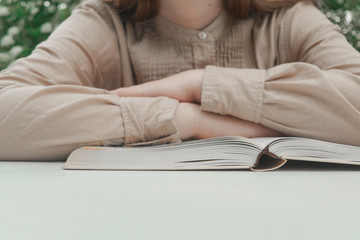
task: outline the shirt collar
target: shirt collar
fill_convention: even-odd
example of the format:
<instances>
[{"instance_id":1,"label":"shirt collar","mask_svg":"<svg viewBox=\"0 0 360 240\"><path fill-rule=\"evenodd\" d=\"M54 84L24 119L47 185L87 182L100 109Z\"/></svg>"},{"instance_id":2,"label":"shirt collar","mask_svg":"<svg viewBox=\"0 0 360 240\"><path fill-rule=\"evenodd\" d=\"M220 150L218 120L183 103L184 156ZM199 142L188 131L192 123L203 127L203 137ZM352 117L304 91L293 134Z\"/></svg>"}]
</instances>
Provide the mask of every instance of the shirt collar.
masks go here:
<instances>
[{"instance_id":1,"label":"shirt collar","mask_svg":"<svg viewBox=\"0 0 360 240\"><path fill-rule=\"evenodd\" d=\"M172 39L177 40L183 42L200 42L213 41L219 38L222 34L228 24L229 18L228 13L224 9L208 26L203 29L199 30L195 30L184 27L176 24L159 15L154 19L156 29L160 33ZM206 40L200 35L204 36L204 32L206 35Z\"/></svg>"}]
</instances>

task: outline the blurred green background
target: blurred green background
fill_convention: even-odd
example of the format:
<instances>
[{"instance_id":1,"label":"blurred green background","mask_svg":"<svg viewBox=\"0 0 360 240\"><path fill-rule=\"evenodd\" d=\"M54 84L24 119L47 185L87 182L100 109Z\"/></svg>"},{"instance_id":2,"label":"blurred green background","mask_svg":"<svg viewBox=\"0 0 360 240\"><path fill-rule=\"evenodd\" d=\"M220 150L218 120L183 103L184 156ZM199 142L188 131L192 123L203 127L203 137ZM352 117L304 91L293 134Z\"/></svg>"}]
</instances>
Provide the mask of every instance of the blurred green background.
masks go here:
<instances>
[{"instance_id":1,"label":"blurred green background","mask_svg":"<svg viewBox=\"0 0 360 240\"><path fill-rule=\"evenodd\" d=\"M0 0L0 70L5 68L12 62L18 58L29 55L36 45L47 38L52 31L65 19L70 15L72 10L82 0L35 0L31 1L17 0ZM332 22L339 25L350 43L360 52L360 0L318 0L317 5Z\"/></svg>"}]
</instances>

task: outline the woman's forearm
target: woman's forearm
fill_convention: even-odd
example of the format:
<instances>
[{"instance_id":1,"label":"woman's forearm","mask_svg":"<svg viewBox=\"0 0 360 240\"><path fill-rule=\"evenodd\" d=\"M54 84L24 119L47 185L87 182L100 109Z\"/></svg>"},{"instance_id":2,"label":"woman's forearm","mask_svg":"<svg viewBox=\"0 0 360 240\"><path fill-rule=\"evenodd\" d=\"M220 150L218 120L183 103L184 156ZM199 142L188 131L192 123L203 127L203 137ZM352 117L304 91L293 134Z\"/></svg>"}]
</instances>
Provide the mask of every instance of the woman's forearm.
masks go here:
<instances>
[{"instance_id":1,"label":"woman's forearm","mask_svg":"<svg viewBox=\"0 0 360 240\"><path fill-rule=\"evenodd\" d=\"M199 104L201 104L201 96L202 78L205 70L198 69L184 72L156 81L130 87L117 89L111 92L121 97L151 97L164 96L176 99L180 101L180 103L175 114L175 121L180 131L181 139L187 139L194 138L199 139L229 135L233 135L249 137L279 136L280 134L275 131L258 124L227 115L221 115L201 110Z\"/></svg>"},{"instance_id":2,"label":"woman's forearm","mask_svg":"<svg viewBox=\"0 0 360 240\"><path fill-rule=\"evenodd\" d=\"M175 121L179 129L181 139L184 140L192 138L195 139L200 139L230 135L241 136L250 138L257 137L272 137L281 136L280 133L260 125L230 116L221 115L202 111L199 105L190 103L180 103L175 113Z\"/></svg>"}]
</instances>

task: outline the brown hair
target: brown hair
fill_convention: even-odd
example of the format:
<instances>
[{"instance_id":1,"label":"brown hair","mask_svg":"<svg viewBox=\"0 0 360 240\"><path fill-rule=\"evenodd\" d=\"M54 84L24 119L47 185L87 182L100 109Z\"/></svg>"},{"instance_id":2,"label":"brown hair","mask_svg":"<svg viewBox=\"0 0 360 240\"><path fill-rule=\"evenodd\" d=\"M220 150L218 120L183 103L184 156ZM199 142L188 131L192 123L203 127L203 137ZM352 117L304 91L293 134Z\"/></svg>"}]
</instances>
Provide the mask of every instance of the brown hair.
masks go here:
<instances>
[{"instance_id":1,"label":"brown hair","mask_svg":"<svg viewBox=\"0 0 360 240\"><path fill-rule=\"evenodd\" d=\"M260 13L262 14L270 12L278 8L290 6L297 2L301 1L303 0L223 0L225 8L231 13L241 19L247 18L254 13ZM140 21L148 19L153 17L157 15L159 7L158 0L101 0L108 4L113 8L117 10L124 20L136 21Z\"/></svg>"}]
</instances>

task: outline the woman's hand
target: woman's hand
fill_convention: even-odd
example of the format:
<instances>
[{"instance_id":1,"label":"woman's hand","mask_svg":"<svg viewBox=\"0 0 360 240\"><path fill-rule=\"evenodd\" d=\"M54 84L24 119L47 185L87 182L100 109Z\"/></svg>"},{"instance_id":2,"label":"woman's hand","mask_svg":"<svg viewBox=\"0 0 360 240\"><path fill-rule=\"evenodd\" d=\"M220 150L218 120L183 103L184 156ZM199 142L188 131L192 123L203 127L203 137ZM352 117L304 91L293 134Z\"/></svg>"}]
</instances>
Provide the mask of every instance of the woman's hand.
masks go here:
<instances>
[{"instance_id":1,"label":"woman's hand","mask_svg":"<svg viewBox=\"0 0 360 240\"><path fill-rule=\"evenodd\" d=\"M226 116L202 111L199 105L201 101L202 81L204 70L199 69L182 72L163 79L146 83L125 88L121 88L111 91L120 97L153 97L164 96L179 100L180 102L175 113L174 120L180 131L180 136L182 140L191 139L201 139L232 135L247 137L258 137L281 136L278 132L267 128L261 125L253 123L230 116Z\"/></svg>"},{"instance_id":2,"label":"woman's hand","mask_svg":"<svg viewBox=\"0 0 360 240\"><path fill-rule=\"evenodd\" d=\"M241 136L250 138L257 137L276 137L281 136L281 134L273 130L260 125L230 116L226 116L202 111L199 105L190 103L180 103L175 113L175 122L179 129L181 139L184 140L192 138L195 139L202 139L214 137L229 136L229 135L236 136Z\"/></svg>"},{"instance_id":3,"label":"woman's hand","mask_svg":"<svg viewBox=\"0 0 360 240\"><path fill-rule=\"evenodd\" d=\"M112 91L111 92L121 97L152 97L165 96L171 98L176 99L182 102L201 103L202 80L204 73L204 69L194 69L196 70L191 70L172 75L163 79L142 84L124 88L120 88Z\"/></svg>"}]
</instances>

